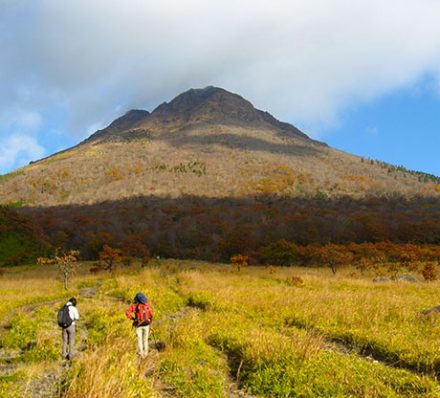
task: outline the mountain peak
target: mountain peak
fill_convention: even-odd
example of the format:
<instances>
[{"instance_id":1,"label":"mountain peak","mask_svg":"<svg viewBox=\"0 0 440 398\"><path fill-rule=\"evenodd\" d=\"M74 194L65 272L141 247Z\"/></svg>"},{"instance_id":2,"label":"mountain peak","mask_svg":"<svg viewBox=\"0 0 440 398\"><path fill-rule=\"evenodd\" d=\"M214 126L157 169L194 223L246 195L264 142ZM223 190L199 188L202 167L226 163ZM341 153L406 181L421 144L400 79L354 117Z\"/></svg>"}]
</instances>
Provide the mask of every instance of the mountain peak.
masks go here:
<instances>
[{"instance_id":1,"label":"mountain peak","mask_svg":"<svg viewBox=\"0 0 440 398\"><path fill-rule=\"evenodd\" d=\"M169 102L165 102L158 106L152 113L142 110L131 110L110 124L107 128L98 131L86 140L86 142L111 138L115 136L119 137L129 131L138 130L154 133L185 130L189 128L212 126L216 125L242 127L258 130L271 130L283 135L299 137L303 139L309 139L309 137L290 124L281 122L268 113L258 110L248 101L239 95L215 86L208 86L204 88L192 88L180 94Z\"/></svg>"},{"instance_id":2,"label":"mountain peak","mask_svg":"<svg viewBox=\"0 0 440 398\"><path fill-rule=\"evenodd\" d=\"M175 97L173 100L168 103L166 102L158 106L153 112L153 114L174 113L178 113L180 114L197 111L200 106L208 104L215 104L226 106L230 105L242 107L253 108L252 104L238 95L217 87L211 86L204 87L206 88L196 89L192 88Z\"/></svg>"},{"instance_id":3,"label":"mountain peak","mask_svg":"<svg viewBox=\"0 0 440 398\"><path fill-rule=\"evenodd\" d=\"M309 137L290 124L281 122L268 113L257 109L250 102L239 95L218 87L212 86L198 89L190 89L179 95L168 103L166 102L158 106L151 114L151 118L164 125L180 123L186 126L184 127L199 125L222 125L246 127L254 129L260 129L269 128L283 134L309 139Z\"/></svg>"}]
</instances>

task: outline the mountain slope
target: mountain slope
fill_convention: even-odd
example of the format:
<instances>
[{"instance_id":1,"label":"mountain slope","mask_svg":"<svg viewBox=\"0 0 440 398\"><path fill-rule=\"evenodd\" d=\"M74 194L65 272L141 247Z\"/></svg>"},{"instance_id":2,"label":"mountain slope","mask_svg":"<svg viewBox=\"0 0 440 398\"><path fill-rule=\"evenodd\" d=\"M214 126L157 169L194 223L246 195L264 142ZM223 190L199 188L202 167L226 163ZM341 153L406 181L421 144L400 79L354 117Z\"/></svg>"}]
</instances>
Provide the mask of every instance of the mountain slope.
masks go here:
<instances>
[{"instance_id":1,"label":"mountain slope","mask_svg":"<svg viewBox=\"0 0 440 398\"><path fill-rule=\"evenodd\" d=\"M255 109L250 102L237 95L215 87L192 89L159 106L152 112L133 110L113 122L106 128L98 131L77 146L22 168L0 179L0 202L5 203L20 201L29 206L44 206L64 204L89 204L107 200L118 200L143 195L174 198L190 195L217 198L241 198L265 195L289 197L331 197L347 195L357 198L382 195L427 196L439 195L440 187L437 180L426 175L413 173L384 163L371 161L333 149L322 143L313 140L292 125L278 121L268 113Z\"/></svg>"}]
</instances>

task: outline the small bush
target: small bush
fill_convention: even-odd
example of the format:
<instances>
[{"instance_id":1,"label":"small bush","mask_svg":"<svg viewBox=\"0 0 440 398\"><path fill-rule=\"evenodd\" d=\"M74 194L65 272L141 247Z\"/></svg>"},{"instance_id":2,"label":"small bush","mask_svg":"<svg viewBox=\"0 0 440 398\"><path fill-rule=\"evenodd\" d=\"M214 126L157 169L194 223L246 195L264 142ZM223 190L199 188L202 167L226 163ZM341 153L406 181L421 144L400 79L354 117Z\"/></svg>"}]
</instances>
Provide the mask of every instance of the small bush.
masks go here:
<instances>
[{"instance_id":1,"label":"small bush","mask_svg":"<svg viewBox=\"0 0 440 398\"><path fill-rule=\"evenodd\" d=\"M304 279L299 276L294 275L289 278L287 278L286 283L291 286L300 287L304 286Z\"/></svg>"},{"instance_id":2,"label":"small bush","mask_svg":"<svg viewBox=\"0 0 440 398\"><path fill-rule=\"evenodd\" d=\"M426 263L420 272L425 280L428 281L433 281L437 280L438 275L437 274L437 268L434 262L429 262L427 263Z\"/></svg>"}]
</instances>

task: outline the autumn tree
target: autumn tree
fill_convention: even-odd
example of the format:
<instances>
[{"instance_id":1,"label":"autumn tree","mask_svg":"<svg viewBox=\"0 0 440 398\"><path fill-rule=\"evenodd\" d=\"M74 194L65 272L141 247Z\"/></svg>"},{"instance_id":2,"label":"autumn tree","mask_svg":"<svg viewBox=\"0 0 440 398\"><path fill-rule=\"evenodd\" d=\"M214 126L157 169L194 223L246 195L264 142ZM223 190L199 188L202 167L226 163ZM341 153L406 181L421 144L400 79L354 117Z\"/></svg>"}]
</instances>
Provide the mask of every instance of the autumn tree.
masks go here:
<instances>
[{"instance_id":1,"label":"autumn tree","mask_svg":"<svg viewBox=\"0 0 440 398\"><path fill-rule=\"evenodd\" d=\"M433 281L437 279L437 268L435 263L433 262L430 262L426 263L420 272L425 280L428 281Z\"/></svg>"},{"instance_id":2,"label":"autumn tree","mask_svg":"<svg viewBox=\"0 0 440 398\"><path fill-rule=\"evenodd\" d=\"M89 258L97 259L95 257L99 257L99 253L104 250L104 245L111 245L115 241L115 237L111 233L104 231L100 231L96 233L87 233L87 240L86 249Z\"/></svg>"},{"instance_id":3,"label":"autumn tree","mask_svg":"<svg viewBox=\"0 0 440 398\"><path fill-rule=\"evenodd\" d=\"M53 258L47 258L41 257L37 259L37 264L55 264L58 268L61 274L63 279L64 289L68 291L68 284L71 277L75 270L75 266L78 260L80 252L76 250L72 250L64 252L60 254L57 253Z\"/></svg>"},{"instance_id":4,"label":"autumn tree","mask_svg":"<svg viewBox=\"0 0 440 398\"><path fill-rule=\"evenodd\" d=\"M335 276L337 269L352 262L354 257L352 253L344 249L344 247L330 243L320 248L318 256L321 263L330 267Z\"/></svg>"},{"instance_id":5,"label":"autumn tree","mask_svg":"<svg viewBox=\"0 0 440 398\"><path fill-rule=\"evenodd\" d=\"M403 245L393 245L397 248L398 256L398 260L403 264L401 265L412 271L415 271L417 267L417 263L422 257L422 252L419 246L412 244L405 244Z\"/></svg>"},{"instance_id":6,"label":"autumn tree","mask_svg":"<svg viewBox=\"0 0 440 398\"><path fill-rule=\"evenodd\" d=\"M122 245L124 254L130 256L135 257L142 258L146 256L149 257L150 253L146 245L142 242L141 237L134 234L129 234L124 240Z\"/></svg>"},{"instance_id":7,"label":"autumn tree","mask_svg":"<svg viewBox=\"0 0 440 398\"><path fill-rule=\"evenodd\" d=\"M373 267L374 262L369 258L363 257L356 262L356 268L360 271L361 275L364 275L364 272Z\"/></svg>"},{"instance_id":8,"label":"autumn tree","mask_svg":"<svg viewBox=\"0 0 440 398\"><path fill-rule=\"evenodd\" d=\"M240 271L242 267L243 268L247 267L249 264L249 257L245 255L242 255L238 254L240 255L235 255L230 258L230 262L232 267L237 269L237 271Z\"/></svg>"},{"instance_id":9,"label":"autumn tree","mask_svg":"<svg viewBox=\"0 0 440 398\"><path fill-rule=\"evenodd\" d=\"M126 256L131 257L136 257L141 259L141 266L144 267L147 265L150 259L150 252L147 246L142 242L141 237L135 234L130 234L124 239L123 246L123 251Z\"/></svg>"},{"instance_id":10,"label":"autumn tree","mask_svg":"<svg viewBox=\"0 0 440 398\"><path fill-rule=\"evenodd\" d=\"M121 263L122 259L122 250L121 250L117 248L113 248L110 246L105 244L102 251L99 254L99 258L100 262L104 264L103 267L106 270L113 270L116 265L120 263Z\"/></svg>"}]
</instances>

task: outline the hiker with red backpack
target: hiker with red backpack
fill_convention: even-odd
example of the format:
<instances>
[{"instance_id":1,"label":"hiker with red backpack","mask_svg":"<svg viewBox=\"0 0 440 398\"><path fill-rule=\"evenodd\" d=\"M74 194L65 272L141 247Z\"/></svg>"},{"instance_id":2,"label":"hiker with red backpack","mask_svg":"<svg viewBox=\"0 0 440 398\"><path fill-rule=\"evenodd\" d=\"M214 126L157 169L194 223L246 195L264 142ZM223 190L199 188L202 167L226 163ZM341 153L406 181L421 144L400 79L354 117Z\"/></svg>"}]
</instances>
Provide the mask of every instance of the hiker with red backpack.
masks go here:
<instances>
[{"instance_id":1,"label":"hiker with red backpack","mask_svg":"<svg viewBox=\"0 0 440 398\"><path fill-rule=\"evenodd\" d=\"M58 311L57 318L58 324L62 329L63 346L62 351L62 357L68 360L72 360L75 355L75 346L76 323L75 321L79 319L79 313L76 307L77 303L77 299L73 297Z\"/></svg>"},{"instance_id":2,"label":"hiker with red backpack","mask_svg":"<svg viewBox=\"0 0 440 398\"><path fill-rule=\"evenodd\" d=\"M138 352L141 357L145 358L148 353L148 344L149 330L152 320L153 315L151 306L147 302L147 297L143 293L139 292L135 296L133 304L127 309L125 313L127 317L133 321L133 326L136 332L138 343Z\"/></svg>"}]
</instances>

